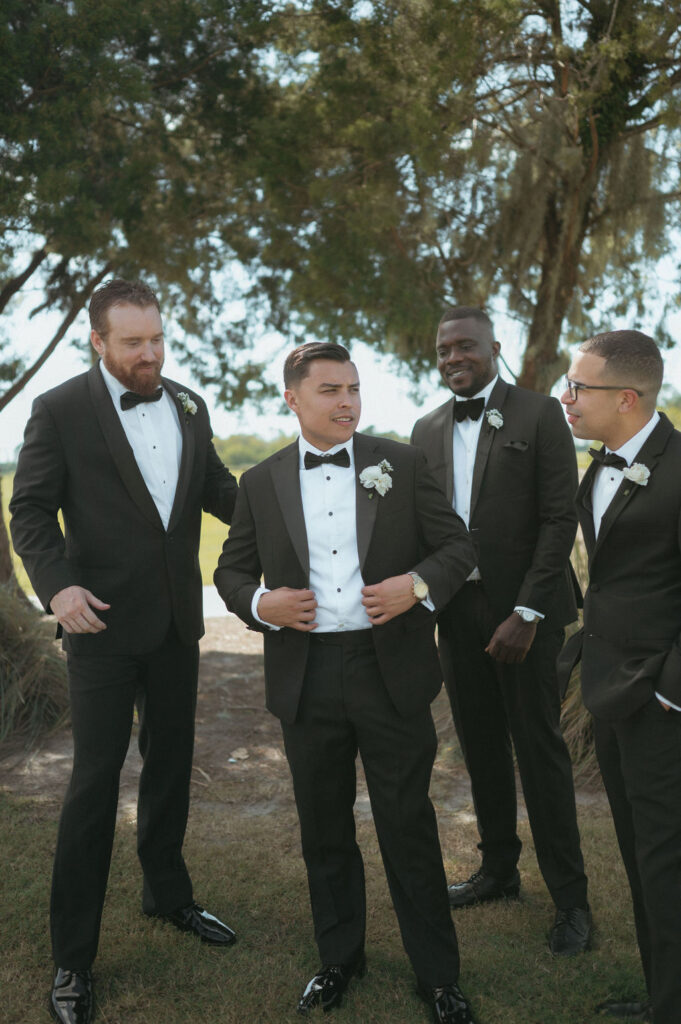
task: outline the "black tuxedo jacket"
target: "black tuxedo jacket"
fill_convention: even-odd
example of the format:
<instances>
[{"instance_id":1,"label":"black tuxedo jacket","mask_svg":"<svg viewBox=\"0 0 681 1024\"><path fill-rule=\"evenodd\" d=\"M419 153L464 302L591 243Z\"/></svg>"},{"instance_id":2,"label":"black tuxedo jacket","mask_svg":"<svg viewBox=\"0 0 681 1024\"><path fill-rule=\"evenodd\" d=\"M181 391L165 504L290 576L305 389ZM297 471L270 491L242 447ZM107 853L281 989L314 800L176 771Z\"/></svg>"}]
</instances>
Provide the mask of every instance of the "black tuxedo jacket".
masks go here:
<instances>
[{"instance_id":1,"label":"black tuxedo jacket","mask_svg":"<svg viewBox=\"0 0 681 1024\"><path fill-rule=\"evenodd\" d=\"M242 475L233 523L215 574L215 583L226 604L249 626L264 633L265 670L268 710L287 723L295 721L307 659L309 634L291 629L267 630L251 615L251 601L263 575L266 587L309 588L309 557L299 478L299 447L297 441ZM448 506L418 450L384 438L354 434L354 457L357 478L363 469L386 458L392 466L392 487L383 497L356 482L357 534L358 553L364 584L369 585L415 569L428 583L433 604L439 609L453 596L473 567L475 559L462 521ZM419 604L384 625L371 627L382 677L398 712L405 717L425 709L441 687L441 676L434 639L435 616Z\"/></svg>"},{"instance_id":2,"label":"black tuxedo jacket","mask_svg":"<svg viewBox=\"0 0 681 1024\"><path fill-rule=\"evenodd\" d=\"M12 539L41 602L48 611L53 595L68 586L81 585L112 606L109 611L97 612L108 628L97 634L63 634L64 648L75 653L144 653L160 645L173 619L183 642L195 643L203 633L202 588L198 557L202 508L229 523L238 486L215 452L205 401L187 388L163 378L163 385L177 405L182 432L182 457L176 493L167 532L145 484L99 368L93 368L35 399L18 461L10 510ZM188 393L198 408L193 416L184 413L177 391ZM60 509L63 515L64 532L57 517Z\"/></svg>"},{"instance_id":3,"label":"black tuxedo jacket","mask_svg":"<svg viewBox=\"0 0 681 1024\"><path fill-rule=\"evenodd\" d=\"M591 495L597 464L593 461L584 476L577 493L577 509L588 554L590 582L584 600L584 628L569 641L561 658L561 675L572 667L581 654L581 682L585 706L595 715L613 722L629 716L651 698L656 690L681 707L681 435L663 415L635 460L650 470L648 482L643 486L624 479L601 521L599 536L595 539Z\"/></svg>"},{"instance_id":4,"label":"black tuxedo jacket","mask_svg":"<svg viewBox=\"0 0 681 1024\"><path fill-rule=\"evenodd\" d=\"M484 415L474 466L469 529L487 598L500 623L511 614L516 605L523 605L545 615L539 630L560 628L577 618L575 595L576 583L568 561L578 525L572 501L578 481L573 439L559 403L555 399L497 380L485 410L499 410L504 424L495 429ZM453 501L453 398L415 423L411 441L424 450L430 467L449 502Z\"/></svg>"}]
</instances>

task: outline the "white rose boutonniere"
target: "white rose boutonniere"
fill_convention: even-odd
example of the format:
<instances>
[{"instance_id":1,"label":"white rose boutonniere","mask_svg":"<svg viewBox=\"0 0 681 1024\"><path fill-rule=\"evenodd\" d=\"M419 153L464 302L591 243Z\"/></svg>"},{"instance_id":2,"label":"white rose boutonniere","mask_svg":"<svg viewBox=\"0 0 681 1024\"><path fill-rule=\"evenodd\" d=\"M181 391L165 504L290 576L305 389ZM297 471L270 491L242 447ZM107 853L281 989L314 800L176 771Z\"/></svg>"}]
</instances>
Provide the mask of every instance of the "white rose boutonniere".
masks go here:
<instances>
[{"instance_id":1,"label":"white rose boutonniere","mask_svg":"<svg viewBox=\"0 0 681 1024\"><path fill-rule=\"evenodd\" d=\"M623 470L623 476L627 479L640 486L646 486L650 476L650 470L645 464L639 463L634 463L629 467Z\"/></svg>"},{"instance_id":2,"label":"white rose boutonniere","mask_svg":"<svg viewBox=\"0 0 681 1024\"><path fill-rule=\"evenodd\" d=\"M369 466L362 470L359 476L360 483L366 488L372 491L368 496L371 500L373 497L373 488L380 496L384 496L392 486L392 479L390 475L392 471L393 467L388 461L384 459L377 465L373 466Z\"/></svg>"},{"instance_id":3,"label":"white rose boutonniere","mask_svg":"<svg viewBox=\"0 0 681 1024\"><path fill-rule=\"evenodd\" d=\"M504 423L503 417L499 410L495 409L490 409L485 412L487 421L491 427L498 430L503 427Z\"/></svg>"},{"instance_id":4,"label":"white rose boutonniere","mask_svg":"<svg viewBox=\"0 0 681 1024\"><path fill-rule=\"evenodd\" d=\"M191 400L188 394L184 392L179 392L177 397L181 404L184 412L188 416L192 416L196 414L197 410L197 406L195 402Z\"/></svg>"}]
</instances>

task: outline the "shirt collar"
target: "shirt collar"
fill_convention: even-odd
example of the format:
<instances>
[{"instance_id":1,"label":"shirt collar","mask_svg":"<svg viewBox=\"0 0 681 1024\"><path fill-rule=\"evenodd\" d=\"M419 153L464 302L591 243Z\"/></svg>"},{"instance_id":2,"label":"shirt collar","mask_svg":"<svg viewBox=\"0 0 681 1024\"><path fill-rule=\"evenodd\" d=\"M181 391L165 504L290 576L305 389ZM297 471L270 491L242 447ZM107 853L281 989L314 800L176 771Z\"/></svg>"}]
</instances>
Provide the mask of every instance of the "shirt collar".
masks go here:
<instances>
[{"instance_id":1,"label":"shirt collar","mask_svg":"<svg viewBox=\"0 0 681 1024\"><path fill-rule=\"evenodd\" d=\"M499 378L497 374L485 387L473 396L471 396L472 399L483 398L486 405L490 397L491 393ZM455 395L454 396L455 401L466 401L470 400L469 398L462 396Z\"/></svg>"},{"instance_id":2,"label":"shirt collar","mask_svg":"<svg viewBox=\"0 0 681 1024\"><path fill-rule=\"evenodd\" d=\"M655 410L650 420L632 437L615 451L614 453L621 456L627 461L627 465L630 466L659 421L660 421L659 413Z\"/></svg>"},{"instance_id":3,"label":"shirt collar","mask_svg":"<svg viewBox=\"0 0 681 1024\"><path fill-rule=\"evenodd\" d=\"M299 451L299 468L303 471L305 454L308 451L321 456L334 454L343 448L347 449L350 460L350 468L354 470L354 446L352 437L346 442L340 443L325 451L320 450L305 440L303 436L299 435L298 443Z\"/></svg>"}]
</instances>

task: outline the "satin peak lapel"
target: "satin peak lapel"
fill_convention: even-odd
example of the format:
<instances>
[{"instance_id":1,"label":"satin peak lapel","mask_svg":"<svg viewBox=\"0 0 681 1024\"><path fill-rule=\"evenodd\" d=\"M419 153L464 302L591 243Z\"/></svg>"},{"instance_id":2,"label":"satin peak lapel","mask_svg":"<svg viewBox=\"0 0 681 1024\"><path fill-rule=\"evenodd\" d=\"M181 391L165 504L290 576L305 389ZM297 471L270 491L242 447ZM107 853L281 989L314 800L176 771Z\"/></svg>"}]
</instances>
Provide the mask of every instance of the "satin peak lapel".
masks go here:
<instances>
[{"instance_id":1,"label":"satin peak lapel","mask_svg":"<svg viewBox=\"0 0 681 1024\"><path fill-rule=\"evenodd\" d=\"M508 384L502 380L498 380L492 391L482 415L483 421L478 442L472 480L470 516L472 521L488 459L495 437L503 428L495 428L488 422L487 411L494 409L501 411L508 391Z\"/></svg>"},{"instance_id":2,"label":"satin peak lapel","mask_svg":"<svg viewBox=\"0 0 681 1024\"><path fill-rule=\"evenodd\" d=\"M193 468L195 452L195 428L194 424L195 416L199 414L190 415L185 412L179 399L177 390L171 382L163 379L163 385L176 406L179 419L182 437L182 451L177 484L167 532L172 530L178 519L185 502Z\"/></svg>"},{"instance_id":3,"label":"satin peak lapel","mask_svg":"<svg viewBox=\"0 0 681 1024\"><path fill-rule=\"evenodd\" d=\"M299 444L295 442L280 452L277 461L272 465L271 474L283 518L295 551L308 583L310 574L309 551L300 487L299 470Z\"/></svg>"},{"instance_id":4,"label":"satin peak lapel","mask_svg":"<svg viewBox=\"0 0 681 1024\"><path fill-rule=\"evenodd\" d=\"M455 399L453 398L444 409L442 440L444 451L445 477L445 493L451 505L453 504L454 496L453 449L453 440L454 418L453 412Z\"/></svg>"},{"instance_id":5,"label":"satin peak lapel","mask_svg":"<svg viewBox=\"0 0 681 1024\"><path fill-rule=\"evenodd\" d=\"M165 532L158 510L145 483L112 401L110 394L97 364L88 372L88 385L93 401L95 412L109 451L124 484L132 499L149 522Z\"/></svg>"},{"instance_id":6,"label":"satin peak lapel","mask_svg":"<svg viewBox=\"0 0 681 1024\"><path fill-rule=\"evenodd\" d=\"M578 513L587 552L593 552L596 542L594 526L592 498L592 490L597 466L596 462L591 461L579 485L575 499L578 507Z\"/></svg>"},{"instance_id":7,"label":"satin peak lapel","mask_svg":"<svg viewBox=\"0 0 681 1024\"><path fill-rule=\"evenodd\" d=\"M361 434L354 434L354 452L356 483L356 517L357 545L360 569L362 569L366 560L375 523L379 501L383 500L376 490L366 488L359 482L359 474L369 466L378 464L383 457L380 453L380 443L374 439Z\"/></svg>"}]
</instances>

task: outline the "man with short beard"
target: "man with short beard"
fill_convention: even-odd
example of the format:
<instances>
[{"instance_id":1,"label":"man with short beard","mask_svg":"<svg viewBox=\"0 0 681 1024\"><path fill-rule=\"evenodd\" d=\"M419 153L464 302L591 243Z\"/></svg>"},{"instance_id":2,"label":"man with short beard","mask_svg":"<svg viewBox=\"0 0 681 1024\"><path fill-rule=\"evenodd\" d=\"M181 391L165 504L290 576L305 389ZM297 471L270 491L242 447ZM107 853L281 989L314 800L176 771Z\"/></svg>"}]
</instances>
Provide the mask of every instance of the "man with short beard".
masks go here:
<instances>
[{"instance_id":1,"label":"man with short beard","mask_svg":"<svg viewBox=\"0 0 681 1024\"><path fill-rule=\"evenodd\" d=\"M114 279L94 293L90 304L91 342L102 360L90 370L45 393L35 401L18 462L11 506L13 544L46 611L55 615L67 657L75 763L61 817L52 881L51 934L56 974L48 1006L54 1018L64 1024L89 1024L93 1015L92 966L96 953L114 835L120 771L127 752L135 705L139 716L139 746L143 761L138 799L138 852L144 875L142 911L195 934L205 943L225 947L235 940L233 931L194 902L191 881L181 853L188 812L198 668L198 640L203 633L202 586L198 557L202 508L229 523L238 486L215 452L206 405L198 395L161 376L165 342L157 297L146 285Z\"/></svg>"}]
</instances>

